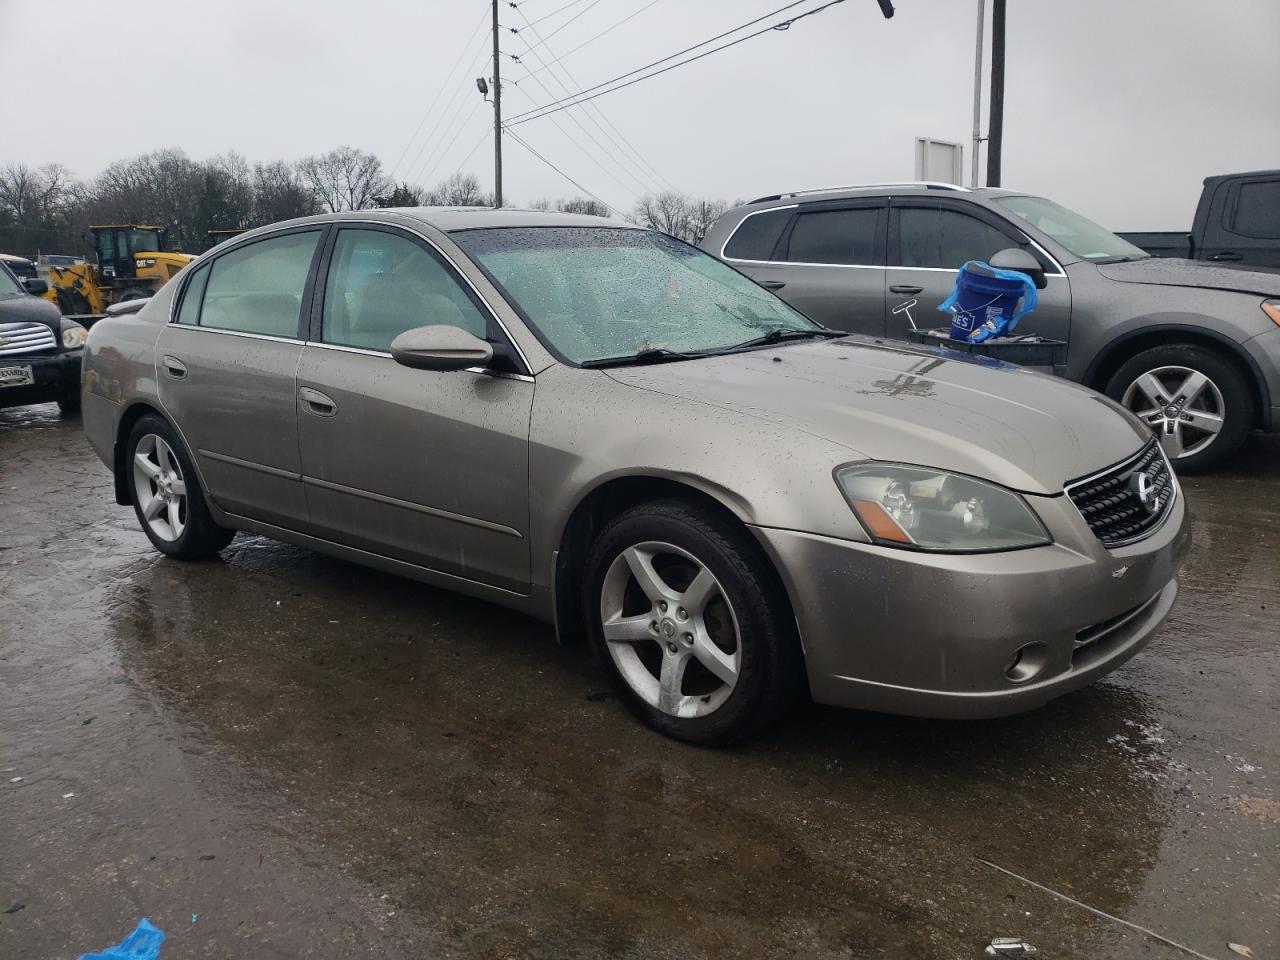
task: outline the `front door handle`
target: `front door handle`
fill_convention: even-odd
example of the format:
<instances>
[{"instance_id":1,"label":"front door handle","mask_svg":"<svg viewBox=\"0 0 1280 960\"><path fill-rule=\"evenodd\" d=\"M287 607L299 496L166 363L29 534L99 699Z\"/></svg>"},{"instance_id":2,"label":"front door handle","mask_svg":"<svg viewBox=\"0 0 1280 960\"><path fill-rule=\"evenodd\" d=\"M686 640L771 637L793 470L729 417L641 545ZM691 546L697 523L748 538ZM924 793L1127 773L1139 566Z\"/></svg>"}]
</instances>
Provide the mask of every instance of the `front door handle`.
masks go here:
<instances>
[{"instance_id":1,"label":"front door handle","mask_svg":"<svg viewBox=\"0 0 1280 960\"><path fill-rule=\"evenodd\" d=\"M900 284L902 285L891 285L889 289L893 293L903 295L915 295L923 292L923 287L918 285Z\"/></svg>"},{"instance_id":2,"label":"front door handle","mask_svg":"<svg viewBox=\"0 0 1280 960\"><path fill-rule=\"evenodd\" d=\"M333 417L337 411L336 403L328 396L318 391L308 387L301 387L297 393L306 410L315 415L325 417Z\"/></svg>"},{"instance_id":3,"label":"front door handle","mask_svg":"<svg viewBox=\"0 0 1280 960\"><path fill-rule=\"evenodd\" d=\"M786 282L777 280L762 280L757 282L767 290L778 290L786 286Z\"/></svg>"},{"instance_id":4,"label":"front door handle","mask_svg":"<svg viewBox=\"0 0 1280 960\"><path fill-rule=\"evenodd\" d=\"M187 369L183 363L178 358L167 355L162 356L162 364L167 375L173 379L183 379L187 374Z\"/></svg>"},{"instance_id":5,"label":"front door handle","mask_svg":"<svg viewBox=\"0 0 1280 960\"><path fill-rule=\"evenodd\" d=\"M1225 251L1210 256L1208 259L1211 261L1223 262L1221 261L1238 261L1242 260L1242 255L1238 253L1230 251Z\"/></svg>"}]
</instances>

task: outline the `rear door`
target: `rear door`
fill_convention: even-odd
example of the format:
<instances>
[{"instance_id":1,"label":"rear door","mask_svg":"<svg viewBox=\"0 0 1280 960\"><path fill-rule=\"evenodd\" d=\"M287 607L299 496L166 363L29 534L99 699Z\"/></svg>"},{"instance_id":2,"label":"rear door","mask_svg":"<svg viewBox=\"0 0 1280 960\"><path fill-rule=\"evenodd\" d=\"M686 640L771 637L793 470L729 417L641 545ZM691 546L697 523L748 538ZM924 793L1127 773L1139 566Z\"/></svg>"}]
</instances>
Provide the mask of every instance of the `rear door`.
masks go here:
<instances>
[{"instance_id":1,"label":"rear door","mask_svg":"<svg viewBox=\"0 0 1280 960\"><path fill-rule=\"evenodd\" d=\"M517 592L527 592L530 578L528 448L534 381L527 371L504 373L478 369L444 372L411 369L394 362L389 351L391 341L403 331L430 324L452 325L511 349L504 331L476 293L436 248L415 235L385 225L361 224L336 228L325 258L326 280L318 288L311 340L302 351L297 382L301 467L312 520L322 536L354 547Z\"/></svg>"},{"instance_id":2,"label":"rear door","mask_svg":"<svg viewBox=\"0 0 1280 960\"><path fill-rule=\"evenodd\" d=\"M883 197L799 204L794 207L775 208L747 216L724 247L723 257L813 319L835 329L881 337L885 331L884 269L886 244L887 202Z\"/></svg>"},{"instance_id":3,"label":"rear door","mask_svg":"<svg viewBox=\"0 0 1280 960\"><path fill-rule=\"evenodd\" d=\"M1280 267L1280 177L1275 174L1241 179L1219 186L1218 195L1225 195L1224 203L1215 196L1201 242L1196 254L1197 258L1221 263Z\"/></svg>"},{"instance_id":4,"label":"rear door","mask_svg":"<svg viewBox=\"0 0 1280 960\"><path fill-rule=\"evenodd\" d=\"M160 398L198 464L213 501L228 512L295 529L305 529L308 510L301 482L294 376L303 350L303 317L307 314L324 230L314 227L277 234L239 246L203 265L187 279L173 321L162 332L156 347Z\"/></svg>"},{"instance_id":5,"label":"rear door","mask_svg":"<svg viewBox=\"0 0 1280 960\"><path fill-rule=\"evenodd\" d=\"M997 251L1012 247L1023 248L1045 267L1047 286L1038 292L1039 303L1034 312L1022 318L1016 330L1017 334L1036 334L1066 341L1069 335L1071 307L1069 282L1061 267L1007 221L977 204L927 197L908 197L892 199L889 233L889 266L886 272L888 337L907 340L911 330L949 326L950 318L936 310L952 291L959 268L969 260L988 261Z\"/></svg>"}]
</instances>

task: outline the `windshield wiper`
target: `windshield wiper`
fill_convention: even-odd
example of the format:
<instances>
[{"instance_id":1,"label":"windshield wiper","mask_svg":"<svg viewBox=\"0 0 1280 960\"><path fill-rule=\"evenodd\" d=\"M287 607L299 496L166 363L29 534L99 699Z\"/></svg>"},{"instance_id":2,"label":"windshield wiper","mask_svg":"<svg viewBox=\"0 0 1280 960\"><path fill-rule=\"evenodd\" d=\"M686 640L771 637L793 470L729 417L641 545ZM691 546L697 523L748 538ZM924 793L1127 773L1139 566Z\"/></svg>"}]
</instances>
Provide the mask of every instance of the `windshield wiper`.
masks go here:
<instances>
[{"instance_id":1,"label":"windshield wiper","mask_svg":"<svg viewBox=\"0 0 1280 960\"><path fill-rule=\"evenodd\" d=\"M584 361L578 365L585 368L596 368L631 365L640 365L701 358L710 355L705 353L688 353L675 351L665 348L647 348L639 351L635 354L595 359Z\"/></svg>"},{"instance_id":2,"label":"windshield wiper","mask_svg":"<svg viewBox=\"0 0 1280 960\"><path fill-rule=\"evenodd\" d=\"M782 328L775 328L758 337L741 342L727 349L731 351L784 342L790 340L821 338L837 338L848 336L845 332L821 328L806 328L802 329Z\"/></svg>"}]
</instances>

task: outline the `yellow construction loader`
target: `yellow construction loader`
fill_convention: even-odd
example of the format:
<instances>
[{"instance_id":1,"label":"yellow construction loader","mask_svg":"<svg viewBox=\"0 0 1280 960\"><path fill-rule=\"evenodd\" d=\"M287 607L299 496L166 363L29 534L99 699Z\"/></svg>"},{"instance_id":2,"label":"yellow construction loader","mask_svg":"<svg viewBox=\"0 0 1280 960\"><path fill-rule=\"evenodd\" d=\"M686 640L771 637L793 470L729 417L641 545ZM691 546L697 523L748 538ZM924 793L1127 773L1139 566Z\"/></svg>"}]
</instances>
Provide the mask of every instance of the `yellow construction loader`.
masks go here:
<instances>
[{"instance_id":1,"label":"yellow construction loader","mask_svg":"<svg viewBox=\"0 0 1280 960\"><path fill-rule=\"evenodd\" d=\"M154 226L109 224L88 227L87 237L92 243L96 261L65 266L49 266L47 280L49 288L44 296L57 305L64 315L100 315L110 306L116 303L150 297L166 282L195 257L190 255L163 251L164 231Z\"/></svg>"}]
</instances>

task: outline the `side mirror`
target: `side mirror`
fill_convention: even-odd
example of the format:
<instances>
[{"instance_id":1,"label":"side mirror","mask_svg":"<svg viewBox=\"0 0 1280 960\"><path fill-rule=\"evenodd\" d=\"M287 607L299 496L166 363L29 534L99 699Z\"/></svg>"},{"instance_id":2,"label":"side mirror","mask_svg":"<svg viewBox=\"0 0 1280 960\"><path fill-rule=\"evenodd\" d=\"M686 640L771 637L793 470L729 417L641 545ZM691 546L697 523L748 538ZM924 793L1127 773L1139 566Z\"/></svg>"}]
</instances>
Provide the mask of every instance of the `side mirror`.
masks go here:
<instances>
[{"instance_id":1,"label":"side mirror","mask_svg":"<svg viewBox=\"0 0 1280 960\"><path fill-rule=\"evenodd\" d=\"M1021 248L1007 248L996 253L988 262L994 268L1016 271L1028 275L1037 289L1044 289L1047 283L1043 267L1031 254Z\"/></svg>"},{"instance_id":2,"label":"side mirror","mask_svg":"<svg viewBox=\"0 0 1280 960\"><path fill-rule=\"evenodd\" d=\"M43 279L33 278L23 279L22 283L27 292L36 296L41 296L49 290L47 282Z\"/></svg>"},{"instance_id":3,"label":"side mirror","mask_svg":"<svg viewBox=\"0 0 1280 960\"><path fill-rule=\"evenodd\" d=\"M493 354L491 345L456 326L442 325L431 325L407 330L396 337L391 344L392 357L396 362L411 368L439 371L451 371L490 364Z\"/></svg>"}]
</instances>

